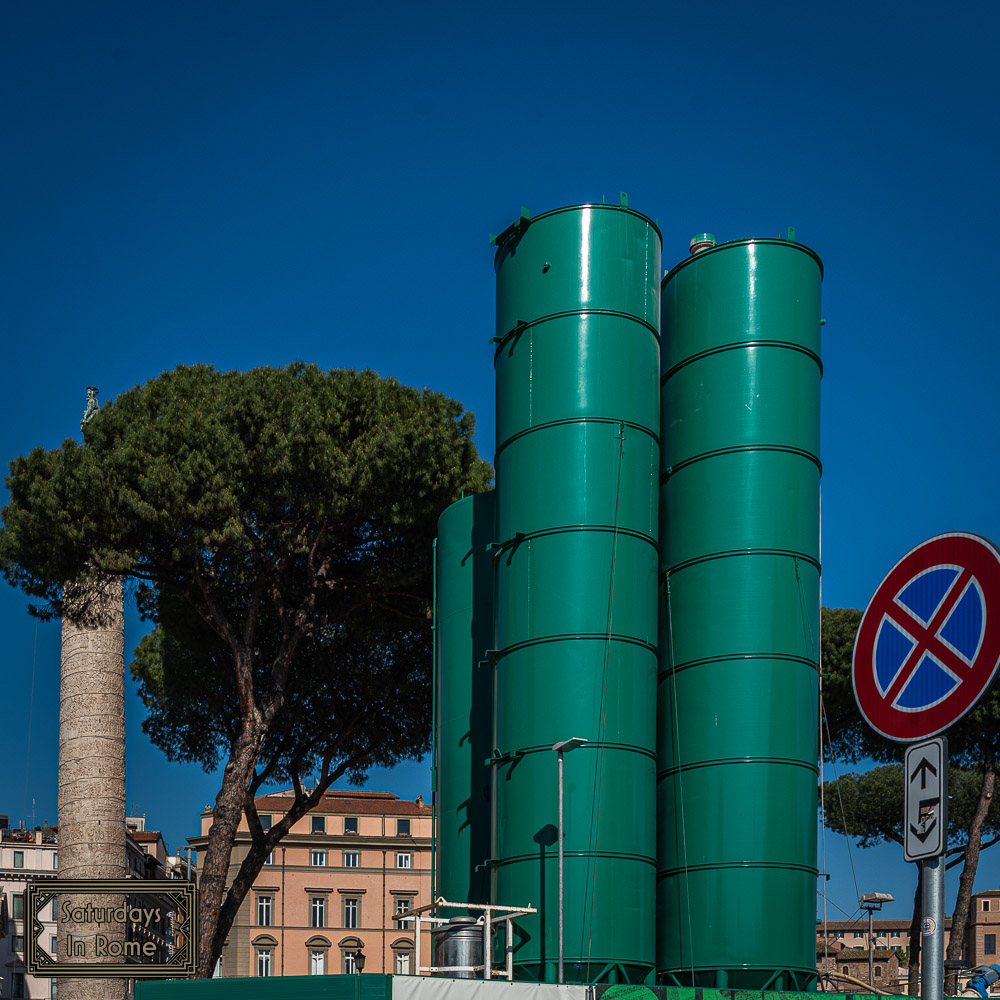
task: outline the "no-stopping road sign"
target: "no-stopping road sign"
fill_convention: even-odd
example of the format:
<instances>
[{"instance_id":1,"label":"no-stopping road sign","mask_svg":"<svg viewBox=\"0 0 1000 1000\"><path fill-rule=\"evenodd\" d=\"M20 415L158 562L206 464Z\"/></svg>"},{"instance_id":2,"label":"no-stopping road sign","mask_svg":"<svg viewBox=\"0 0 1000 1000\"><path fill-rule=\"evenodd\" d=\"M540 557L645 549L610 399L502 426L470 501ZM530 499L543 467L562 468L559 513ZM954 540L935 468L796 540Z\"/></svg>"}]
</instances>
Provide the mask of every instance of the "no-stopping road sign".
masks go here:
<instances>
[{"instance_id":1,"label":"no-stopping road sign","mask_svg":"<svg viewBox=\"0 0 1000 1000\"><path fill-rule=\"evenodd\" d=\"M946 730L972 709L991 684L1000 665L1000 550L991 542L975 534L954 532L936 536L912 549L892 569L879 586L863 616L854 648L853 683L857 703L869 726L888 738L902 742L921 741Z\"/></svg>"}]
</instances>

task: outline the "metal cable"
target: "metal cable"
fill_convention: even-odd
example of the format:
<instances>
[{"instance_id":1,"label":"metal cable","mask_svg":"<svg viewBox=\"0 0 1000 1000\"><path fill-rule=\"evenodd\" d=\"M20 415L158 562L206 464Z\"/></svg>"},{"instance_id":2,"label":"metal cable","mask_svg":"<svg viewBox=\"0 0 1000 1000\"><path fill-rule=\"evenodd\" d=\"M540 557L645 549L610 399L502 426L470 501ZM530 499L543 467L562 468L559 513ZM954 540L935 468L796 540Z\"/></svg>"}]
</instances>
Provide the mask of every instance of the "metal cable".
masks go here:
<instances>
[{"instance_id":1,"label":"metal cable","mask_svg":"<svg viewBox=\"0 0 1000 1000\"><path fill-rule=\"evenodd\" d=\"M691 977L691 985L695 985L693 920L691 911L687 840L686 835L686 823L684 806L683 769L681 758L679 731L679 716L676 683L676 673L673 669L674 659L673 634L670 582L669 571L665 576L664 587L668 633L669 660L671 668L671 675L674 732L675 738L678 790L680 810L683 857L682 866L684 873L685 896L689 939L689 953Z\"/></svg>"},{"instance_id":2,"label":"metal cable","mask_svg":"<svg viewBox=\"0 0 1000 1000\"><path fill-rule=\"evenodd\" d=\"M591 886L591 900L587 952L587 980L590 978L592 947L592 933L596 894L596 886L598 870L596 856L599 836L600 792L603 769L604 749L607 709L607 687L609 670L613 616L615 576L619 530L621 486L624 456L625 431L624 424L619 424L620 441L617 476L608 604L608 619L601 692L601 718L599 732L599 753L594 795L597 807L592 811L594 832L593 847L594 855L593 862L594 874Z\"/></svg>"}]
</instances>

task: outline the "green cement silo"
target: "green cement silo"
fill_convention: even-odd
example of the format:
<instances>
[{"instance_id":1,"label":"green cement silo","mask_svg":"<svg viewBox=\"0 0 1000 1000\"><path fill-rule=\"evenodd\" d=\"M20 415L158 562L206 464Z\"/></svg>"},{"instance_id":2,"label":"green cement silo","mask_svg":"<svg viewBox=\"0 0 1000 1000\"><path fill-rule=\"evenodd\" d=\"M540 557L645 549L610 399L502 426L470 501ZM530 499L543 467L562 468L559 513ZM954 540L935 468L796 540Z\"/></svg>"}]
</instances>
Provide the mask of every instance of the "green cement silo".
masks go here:
<instances>
[{"instance_id":1,"label":"green cement silo","mask_svg":"<svg viewBox=\"0 0 1000 1000\"><path fill-rule=\"evenodd\" d=\"M661 640L661 668L658 697L658 977L661 982L745 989L809 989L815 978L816 843L819 556L820 257L788 239L739 240L715 246L710 237L700 237L701 250L670 271L662 285Z\"/></svg>"},{"instance_id":2,"label":"green cement silo","mask_svg":"<svg viewBox=\"0 0 1000 1000\"><path fill-rule=\"evenodd\" d=\"M486 865L490 851L490 769L492 714L492 674L487 652L493 647L493 569L490 545L494 537L494 492L486 492L458 500L439 517L435 559L436 793L436 895L453 902L489 903L489 880Z\"/></svg>"},{"instance_id":3,"label":"green cement silo","mask_svg":"<svg viewBox=\"0 0 1000 1000\"><path fill-rule=\"evenodd\" d=\"M577 736L589 742L565 755L565 982L651 982L654 967L655 825L655 726L658 414L657 400L660 234L651 220L623 206L580 205L520 219L497 239L497 375L496 732L493 886L496 903L538 906L539 914L519 920L513 955L516 978L556 982L558 953L557 758L552 745Z\"/></svg>"}]
</instances>

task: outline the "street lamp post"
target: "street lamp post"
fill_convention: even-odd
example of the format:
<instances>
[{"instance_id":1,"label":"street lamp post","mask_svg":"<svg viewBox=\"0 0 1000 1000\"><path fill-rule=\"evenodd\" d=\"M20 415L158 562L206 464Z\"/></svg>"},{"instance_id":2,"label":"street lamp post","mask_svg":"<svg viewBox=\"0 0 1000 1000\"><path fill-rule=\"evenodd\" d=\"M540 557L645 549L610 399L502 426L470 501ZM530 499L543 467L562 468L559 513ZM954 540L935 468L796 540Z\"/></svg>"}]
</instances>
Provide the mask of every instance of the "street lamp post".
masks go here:
<instances>
[{"instance_id":1,"label":"street lamp post","mask_svg":"<svg viewBox=\"0 0 1000 1000\"><path fill-rule=\"evenodd\" d=\"M557 984L564 984L564 811L564 801L563 758L565 753L587 743L587 739L574 737L554 744L552 748L557 754L558 816L558 951Z\"/></svg>"},{"instance_id":2,"label":"street lamp post","mask_svg":"<svg viewBox=\"0 0 1000 1000\"><path fill-rule=\"evenodd\" d=\"M860 901L860 908L868 912L869 932L869 984L871 991L875 990L874 977L874 949L873 926L873 914L875 910L881 910L883 903L894 901L894 897L887 893L872 892L863 894Z\"/></svg>"}]
</instances>

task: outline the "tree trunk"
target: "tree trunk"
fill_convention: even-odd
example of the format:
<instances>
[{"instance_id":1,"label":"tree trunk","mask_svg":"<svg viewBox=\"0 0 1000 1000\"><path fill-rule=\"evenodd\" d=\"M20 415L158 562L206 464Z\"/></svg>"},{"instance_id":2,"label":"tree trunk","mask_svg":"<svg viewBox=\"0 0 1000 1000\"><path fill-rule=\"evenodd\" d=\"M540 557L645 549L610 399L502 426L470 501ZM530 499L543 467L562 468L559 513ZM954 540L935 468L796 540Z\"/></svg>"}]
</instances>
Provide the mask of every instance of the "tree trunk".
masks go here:
<instances>
[{"instance_id":1,"label":"tree trunk","mask_svg":"<svg viewBox=\"0 0 1000 1000\"><path fill-rule=\"evenodd\" d=\"M952 919L952 928L946 955L949 962L962 960L973 888L982 844L981 835L982 827L990 807L996 780L995 762L992 750L987 750L983 765L983 777L978 804L968 831L968 841L965 851L956 904ZM945 993L954 996L957 992L957 971L948 971L945 981Z\"/></svg>"},{"instance_id":2,"label":"tree trunk","mask_svg":"<svg viewBox=\"0 0 1000 1000\"><path fill-rule=\"evenodd\" d=\"M199 954L197 977L210 979L232 923L231 919L225 923L220 920L229 872L230 861L238 827L243 814L245 792L252 779L264 735L244 732L237 741L224 768L222 784L216 800L203 863L199 863Z\"/></svg>"},{"instance_id":3,"label":"tree trunk","mask_svg":"<svg viewBox=\"0 0 1000 1000\"><path fill-rule=\"evenodd\" d=\"M59 878L122 878L126 876L124 666L123 588L120 581L102 581L92 585L66 585L64 597L68 613L62 624L59 752L58 774ZM57 920L57 961L67 962L69 934L86 949L78 961L95 962L96 934L101 933L111 940L124 940L124 927L65 922ZM86 979L59 979L59 1000L124 1000L126 979ZM119 897L77 896L58 897L60 912L64 905L118 905Z\"/></svg>"},{"instance_id":4,"label":"tree trunk","mask_svg":"<svg viewBox=\"0 0 1000 1000\"><path fill-rule=\"evenodd\" d=\"M922 898L923 870L919 862L916 866L918 875L913 907L913 914L910 927L909 938L909 956L907 993L911 996L918 996L920 992L920 969Z\"/></svg>"}]
</instances>

